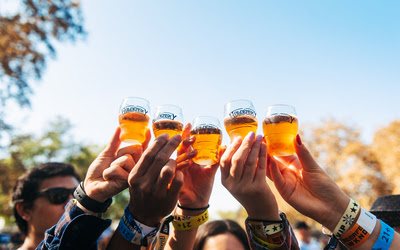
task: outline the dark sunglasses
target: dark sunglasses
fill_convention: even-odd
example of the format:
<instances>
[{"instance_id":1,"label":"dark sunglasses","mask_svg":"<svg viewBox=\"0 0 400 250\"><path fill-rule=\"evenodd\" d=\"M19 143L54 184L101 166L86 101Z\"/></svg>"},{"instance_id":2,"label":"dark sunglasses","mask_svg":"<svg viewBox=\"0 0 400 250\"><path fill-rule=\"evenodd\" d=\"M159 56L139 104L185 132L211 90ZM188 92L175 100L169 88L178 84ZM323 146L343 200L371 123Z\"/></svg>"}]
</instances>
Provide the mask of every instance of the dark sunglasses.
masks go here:
<instances>
[{"instance_id":1,"label":"dark sunglasses","mask_svg":"<svg viewBox=\"0 0 400 250\"><path fill-rule=\"evenodd\" d=\"M55 187L57 188L50 188L43 191L41 191L37 193L37 197L44 196L48 199L50 203L55 204L62 204L67 202L70 196L74 192L75 188L70 189L59 187Z\"/></svg>"}]
</instances>

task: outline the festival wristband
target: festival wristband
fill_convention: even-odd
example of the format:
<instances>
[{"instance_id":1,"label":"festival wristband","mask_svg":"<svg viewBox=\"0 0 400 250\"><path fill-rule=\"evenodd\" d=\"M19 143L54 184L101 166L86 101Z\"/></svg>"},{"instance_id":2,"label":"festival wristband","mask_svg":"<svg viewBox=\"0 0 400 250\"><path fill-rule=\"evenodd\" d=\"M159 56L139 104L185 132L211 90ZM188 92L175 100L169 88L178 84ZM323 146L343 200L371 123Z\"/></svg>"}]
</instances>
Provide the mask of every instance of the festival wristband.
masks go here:
<instances>
[{"instance_id":1,"label":"festival wristband","mask_svg":"<svg viewBox=\"0 0 400 250\"><path fill-rule=\"evenodd\" d=\"M158 250L163 250L166 245L169 235L170 231L170 227L169 223L173 220L173 216L171 215L167 217L163 219L163 220L161 223L160 229L157 235L157 237L155 243L151 249Z\"/></svg>"},{"instance_id":2,"label":"festival wristband","mask_svg":"<svg viewBox=\"0 0 400 250\"><path fill-rule=\"evenodd\" d=\"M274 244L266 242L257 237L256 235L252 234L251 236L255 243L259 245L268 249L274 249L280 246L282 244Z\"/></svg>"},{"instance_id":3,"label":"festival wristband","mask_svg":"<svg viewBox=\"0 0 400 250\"><path fill-rule=\"evenodd\" d=\"M178 230L189 230L197 227L203 224L207 221L208 221L209 216L208 215L208 208L206 211L201 214L200 215L191 217L189 220L183 221L173 220L172 223L175 229Z\"/></svg>"},{"instance_id":4,"label":"festival wristband","mask_svg":"<svg viewBox=\"0 0 400 250\"><path fill-rule=\"evenodd\" d=\"M281 245L284 241L285 239L282 233L284 229L284 223L281 221L275 221L274 220L272 224L268 224L272 222L270 221L256 220L252 220L248 219L248 224L252 234L256 236L265 242L269 242L268 243Z\"/></svg>"},{"instance_id":5,"label":"festival wristband","mask_svg":"<svg viewBox=\"0 0 400 250\"><path fill-rule=\"evenodd\" d=\"M136 245L141 245L142 233L139 231L137 231L141 229L135 225L135 226L132 227L129 223L124 214L121 219L118 227L121 234L126 240Z\"/></svg>"},{"instance_id":6,"label":"festival wristband","mask_svg":"<svg viewBox=\"0 0 400 250\"><path fill-rule=\"evenodd\" d=\"M389 226L381 220L380 219L381 225L381 227L379 237L377 241L375 243L372 249L373 250L384 250L389 249L390 246L394 236L394 229Z\"/></svg>"},{"instance_id":7,"label":"festival wristband","mask_svg":"<svg viewBox=\"0 0 400 250\"><path fill-rule=\"evenodd\" d=\"M360 206L355 201L350 198L350 201L346 210L339 221L334 230L333 233L334 236L339 239L342 235L344 233L348 230L353 223L360 210Z\"/></svg>"},{"instance_id":8,"label":"festival wristband","mask_svg":"<svg viewBox=\"0 0 400 250\"><path fill-rule=\"evenodd\" d=\"M361 213L357 221L353 227L347 232L343 234L340 240L343 244L349 248L356 248L363 244L369 237L373 231L376 225L377 220L376 216L365 210L365 209L361 208Z\"/></svg>"}]
</instances>

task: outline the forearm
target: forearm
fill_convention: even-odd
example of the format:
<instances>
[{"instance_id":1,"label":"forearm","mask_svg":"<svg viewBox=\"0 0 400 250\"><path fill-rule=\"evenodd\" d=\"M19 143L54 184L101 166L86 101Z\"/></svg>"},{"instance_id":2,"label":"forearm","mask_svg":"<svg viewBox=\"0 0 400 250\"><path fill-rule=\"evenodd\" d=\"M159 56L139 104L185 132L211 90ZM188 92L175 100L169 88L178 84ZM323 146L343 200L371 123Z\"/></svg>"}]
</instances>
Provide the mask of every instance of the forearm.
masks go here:
<instances>
[{"instance_id":1,"label":"forearm","mask_svg":"<svg viewBox=\"0 0 400 250\"><path fill-rule=\"evenodd\" d=\"M114 233L107 247L107 250L120 249L130 249L134 250L137 249L141 249L141 247L140 245L136 245L132 243L127 240L122 236L120 231L119 228L117 228Z\"/></svg>"}]
</instances>

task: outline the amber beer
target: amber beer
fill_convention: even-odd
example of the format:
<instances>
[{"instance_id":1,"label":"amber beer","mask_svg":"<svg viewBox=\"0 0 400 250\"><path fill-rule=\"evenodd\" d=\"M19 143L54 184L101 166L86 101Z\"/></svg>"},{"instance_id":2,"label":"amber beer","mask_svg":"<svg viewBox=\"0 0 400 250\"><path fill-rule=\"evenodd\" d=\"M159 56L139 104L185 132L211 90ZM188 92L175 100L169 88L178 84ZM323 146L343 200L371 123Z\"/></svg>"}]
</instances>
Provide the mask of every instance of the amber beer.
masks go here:
<instances>
[{"instance_id":1,"label":"amber beer","mask_svg":"<svg viewBox=\"0 0 400 250\"><path fill-rule=\"evenodd\" d=\"M218 125L220 124L216 119L216 124L202 123L196 123L196 118L194 122L194 127L190 134L191 136L195 136L196 140L193 145L193 149L196 149L198 152L197 156L193 158L194 162L200 165L211 165L217 163L219 160L219 153L218 155L219 148L222 142L222 132ZM200 122L202 120L197 120Z\"/></svg>"},{"instance_id":2,"label":"amber beer","mask_svg":"<svg viewBox=\"0 0 400 250\"><path fill-rule=\"evenodd\" d=\"M263 125L263 129L264 133L267 143L267 147L268 153L272 155L281 156L292 155L295 151L293 141L298 132L298 119L296 116L285 114L277 114L265 118Z\"/></svg>"},{"instance_id":3,"label":"amber beer","mask_svg":"<svg viewBox=\"0 0 400 250\"><path fill-rule=\"evenodd\" d=\"M224 123L225 128L230 137L232 142L235 137L240 136L243 138L250 132L253 131L255 134L257 131L258 123L254 106L251 101L242 99L240 100L236 100L226 103L224 111L225 114Z\"/></svg>"},{"instance_id":4,"label":"amber beer","mask_svg":"<svg viewBox=\"0 0 400 250\"><path fill-rule=\"evenodd\" d=\"M181 108L175 105L165 104L166 105L161 105L157 107L152 121L153 125L153 133L156 138L161 135L165 133L169 134L169 138L173 137L173 136L178 134L182 134L183 128L183 116Z\"/></svg>"},{"instance_id":5,"label":"amber beer","mask_svg":"<svg viewBox=\"0 0 400 250\"><path fill-rule=\"evenodd\" d=\"M149 102L144 99L136 97L129 97L124 99L120 107L119 122L121 129L120 140L127 143L143 143L145 140L145 132L148 126L150 118L148 112L149 114Z\"/></svg>"},{"instance_id":6,"label":"amber beer","mask_svg":"<svg viewBox=\"0 0 400 250\"><path fill-rule=\"evenodd\" d=\"M224 125L226 130L230 137L231 141L236 137L240 135L243 139L249 132L253 131L256 135L258 125L257 118L252 116L246 115L242 115L240 116L232 117L228 117L224 119Z\"/></svg>"},{"instance_id":7,"label":"amber beer","mask_svg":"<svg viewBox=\"0 0 400 250\"><path fill-rule=\"evenodd\" d=\"M170 139L173 135L182 134L183 129L183 125L181 122L169 120L170 121L160 121L153 123L153 132L155 136L156 137L157 137L165 133L167 133L169 136Z\"/></svg>"}]
</instances>

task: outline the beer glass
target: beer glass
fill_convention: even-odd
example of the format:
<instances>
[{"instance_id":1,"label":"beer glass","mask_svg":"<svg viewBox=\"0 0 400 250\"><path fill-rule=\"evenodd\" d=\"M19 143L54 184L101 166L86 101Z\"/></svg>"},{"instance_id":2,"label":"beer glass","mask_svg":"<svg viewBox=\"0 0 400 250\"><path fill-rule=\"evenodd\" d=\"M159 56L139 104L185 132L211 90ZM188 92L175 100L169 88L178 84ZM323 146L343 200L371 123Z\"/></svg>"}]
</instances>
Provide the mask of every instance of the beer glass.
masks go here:
<instances>
[{"instance_id":1,"label":"beer glass","mask_svg":"<svg viewBox=\"0 0 400 250\"><path fill-rule=\"evenodd\" d=\"M120 107L119 118L119 123L121 127L121 132L120 137L121 141L128 143L134 143L132 144L143 143L145 140L145 131L148 126L149 122L149 103L146 99L135 97L128 97L124 98Z\"/></svg>"},{"instance_id":2,"label":"beer glass","mask_svg":"<svg viewBox=\"0 0 400 250\"><path fill-rule=\"evenodd\" d=\"M196 137L196 141L193 145L193 149L197 149L198 153L196 157L192 158L194 162L200 165L211 165L217 163L219 160L219 153L218 155L219 148L222 142L222 132L220 128L220 123L218 119L214 117L206 116L199 116L194 119L193 123L193 127L189 135Z\"/></svg>"},{"instance_id":3,"label":"beer glass","mask_svg":"<svg viewBox=\"0 0 400 250\"><path fill-rule=\"evenodd\" d=\"M257 131L258 121L257 122L256 113L254 107L251 101L247 100L236 100L225 104L224 111L225 114L224 121L225 128L230 137L232 142L235 137L240 136L243 138L250 132L253 131L256 135Z\"/></svg>"},{"instance_id":4,"label":"beer glass","mask_svg":"<svg viewBox=\"0 0 400 250\"><path fill-rule=\"evenodd\" d=\"M294 107L287 105L281 104L268 106L266 112L266 116L263 123L263 130L264 134L267 144L268 153L272 155L280 156L284 156L291 155L295 152L294 145L294 139L298 132L298 120L296 112Z\"/></svg>"},{"instance_id":5,"label":"beer glass","mask_svg":"<svg viewBox=\"0 0 400 250\"><path fill-rule=\"evenodd\" d=\"M181 108L177 106L171 105L162 105L157 107L154 114L153 123L153 133L156 138L162 134L167 133L171 139L171 137L178 134L182 134L183 128L183 117Z\"/></svg>"}]
</instances>

